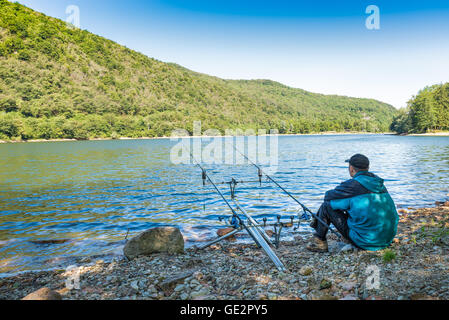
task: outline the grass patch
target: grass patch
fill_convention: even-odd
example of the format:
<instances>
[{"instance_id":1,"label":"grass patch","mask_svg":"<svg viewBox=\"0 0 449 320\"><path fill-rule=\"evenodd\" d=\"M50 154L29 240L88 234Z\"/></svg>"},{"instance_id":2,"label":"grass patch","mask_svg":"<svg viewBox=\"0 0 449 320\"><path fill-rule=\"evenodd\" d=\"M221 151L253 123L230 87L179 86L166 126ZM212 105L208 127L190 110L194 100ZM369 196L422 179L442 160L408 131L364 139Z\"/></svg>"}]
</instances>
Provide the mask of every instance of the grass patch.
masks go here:
<instances>
[{"instance_id":1,"label":"grass patch","mask_svg":"<svg viewBox=\"0 0 449 320\"><path fill-rule=\"evenodd\" d=\"M417 233L417 237L421 239L430 238L433 244L444 244L449 245L449 234L448 221L444 220L438 223L432 220L431 222L421 227L419 232Z\"/></svg>"},{"instance_id":2,"label":"grass patch","mask_svg":"<svg viewBox=\"0 0 449 320\"><path fill-rule=\"evenodd\" d=\"M390 249L386 249L388 250L385 250L382 256L382 259L384 263L388 263L396 259L396 253Z\"/></svg>"}]
</instances>

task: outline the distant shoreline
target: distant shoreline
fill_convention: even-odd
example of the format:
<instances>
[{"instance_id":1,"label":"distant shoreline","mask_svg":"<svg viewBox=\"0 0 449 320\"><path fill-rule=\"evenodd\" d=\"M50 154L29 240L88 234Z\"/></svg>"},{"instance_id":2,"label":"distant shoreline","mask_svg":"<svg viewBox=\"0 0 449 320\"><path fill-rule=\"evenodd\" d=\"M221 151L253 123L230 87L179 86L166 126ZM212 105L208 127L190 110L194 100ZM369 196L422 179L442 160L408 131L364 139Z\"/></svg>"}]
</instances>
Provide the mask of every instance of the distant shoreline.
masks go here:
<instances>
[{"instance_id":1,"label":"distant shoreline","mask_svg":"<svg viewBox=\"0 0 449 320\"><path fill-rule=\"evenodd\" d=\"M73 139L38 139L18 141L8 140L0 140L0 144L15 143L33 143L56 142L66 142L89 141L100 141L123 140L157 140L187 138L210 138L213 136L189 136L183 137L139 137L135 138L129 137L122 137L114 139L112 138L95 138L83 140ZM400 134L389 132L374 133L370 132L323 132L319 133L299 134L280 134L277 136L320 136L343 135L395 135L400 136ZM412 136L421 137L426 136L433 137L437 136L444 137L449 137L449 132L437 132L435 133L413 134L407 134L401 135L404 136ZM227 136L220 136L223 137L229 137Z\"/></svg>"},{"instance_id":2,"label":"distant shoreline","mask_svg":"<svg viewBox=\"0 0 449 320\"><path fill-rule=\"evenodd\" d=\"M32 143L55 142L66 142L89 141L99 141L122 140L158 140L169 139L192 138L210 138L214 136L204 136L195 136L163 137L139 137L135 138L129 137L122 137L114 139L112 138L96 138L81 140L83 139L43 139L23 140L19 141L9 140L0 140L0 143ZM332 135L395 135L395 133L388 133L390 132L383 133L361 132L323 132L319 133L299 134L278 134L278 136L316 136L325 135L323 136ZM219 136L222 137L230 137L228 136ZM271 135L267 134L266 137Z\"/></svg>"}]
</instances>

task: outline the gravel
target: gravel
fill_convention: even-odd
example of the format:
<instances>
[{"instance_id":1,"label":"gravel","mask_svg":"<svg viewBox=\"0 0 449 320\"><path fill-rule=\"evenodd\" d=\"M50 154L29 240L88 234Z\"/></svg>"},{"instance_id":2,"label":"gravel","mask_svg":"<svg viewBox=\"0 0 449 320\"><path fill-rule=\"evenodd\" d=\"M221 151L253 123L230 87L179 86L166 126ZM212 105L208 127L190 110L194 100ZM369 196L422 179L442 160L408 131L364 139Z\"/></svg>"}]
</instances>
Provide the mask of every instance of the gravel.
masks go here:
<instances>
[{"instance_id":1,"label":"gravel","mask_svg":"<svg viewBox=\"0 0 449 320\"><path fill-rule=\"evenodd\" d=\"M369 300L388 299L400 300L449 299L449 243L448 239L449 219L449 205L441 205L436 207L416 210L402 214L396 239L388 249L376 252L352 250L329 235L329 247L349 250L332 250L324 254L308 252L305 247L311 235L300 234L294 241L284 242L276 252L289 271L285 273L279 273L265 254L253 244L221 242L201 251L189 249L182 255L155 254L129 261L124 257L108 263L85 257L75 269L25 273L16 276L0 279L0 299L18 300L45 286L60 293L65 300L205 300L318 300L333 300L337 299L352 300L365 299ZM79 273L79 289L65 287L69 279L75 279ZM394 252L395 258L386 264L382 256L386 250Z\"/></svg>"}]
</instances>

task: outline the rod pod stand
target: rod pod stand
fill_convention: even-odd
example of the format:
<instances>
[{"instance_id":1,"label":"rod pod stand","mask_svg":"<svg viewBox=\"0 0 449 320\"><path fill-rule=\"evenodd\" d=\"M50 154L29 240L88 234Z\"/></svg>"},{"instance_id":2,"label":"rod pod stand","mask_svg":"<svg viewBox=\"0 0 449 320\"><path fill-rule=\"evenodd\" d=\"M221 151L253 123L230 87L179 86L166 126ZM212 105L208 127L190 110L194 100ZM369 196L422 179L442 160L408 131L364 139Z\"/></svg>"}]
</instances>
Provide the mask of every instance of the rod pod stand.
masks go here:
<instances>
[{"instance_id":1,"label":"rod pod stand","mask_svg":"<svg viewBox=\"0 0 449 320\"><path fill-rule=\"evenodd\" d=\"M202 171L203 184L206 185L206 181L209 181L226 204L231 210L233 214L233 218L237 219L240 227L232 232L234 234L244 229L245 229L254 241L268 256L280 272L287 272L286 268L271 248L270 245L273 245L266 234L257 223L238 203L235 199L232 199L233 202L248 220L248 224L244 222L239 216L236 211L226 199L223 194L209 176L206 171L194 157L192 153L189 152L191 157L196 163L196 164ZM197 248L199 249L204 249L231 236L229 233L223 237L214 240Z\"/></svg>"}]
</instances>

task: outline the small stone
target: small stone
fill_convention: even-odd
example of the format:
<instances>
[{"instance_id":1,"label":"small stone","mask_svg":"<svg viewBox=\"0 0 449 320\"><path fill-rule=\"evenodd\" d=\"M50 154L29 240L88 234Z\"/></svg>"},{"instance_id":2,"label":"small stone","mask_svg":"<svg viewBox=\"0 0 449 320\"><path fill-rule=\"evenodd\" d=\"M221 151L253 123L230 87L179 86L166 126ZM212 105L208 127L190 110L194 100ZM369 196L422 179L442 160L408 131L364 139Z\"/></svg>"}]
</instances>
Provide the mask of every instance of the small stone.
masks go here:
<instances>
[{"instance_id":1,"label":"small stone","mask_svg":"<svg viewBox=\"0 0 449 320\"><path fill-rule=\"evenodd\" d=\"M311 300L338 300L338 298L334 296L327 294L319 296L313 296Z\"/></svg>"},{"instance_id":2,"label":"small stone","mask_svg":"<svg viewBox=\"0 0 449 320\"><path fill-rule=\"evenodd\" d=\"M148 288L148 291L151 293L157 293L157 290L155 286L154 285L150 285Z\"/></svg>"},{"instance_id":3,"label":"small stone","mask_svg":"<svg viewBox=\"0 0 449 320\"><path fill-rule=\"evenodd\" d=\"M277 300L277 295L273 293L269 293L267 294L268 300Z\"/></svg>"},{"instance_id":4,"label":"small stone","mask_svg":"<svg viewBox=\"0 0 449 320\"><path fill-rule=\"evenodd\" d=\"M313 271L312 268L308 267L309 266L305 266L300 269L299 273L304 276L308 276L312 274Z\"/></svg>"},{"instance_id":5,"label":"small stone","mask_svg":"<svg viewBox=\"0 0 449 320\"><path fill-rule=\"evenodd\" d=\"M192 286L196 286L200 285L200 282L198 280L194 279L193 280L192 279L190 283L191 285Z\"/></svg>"},{"instance_id":6,"label":"small stone","mask_svg":"<svg viewBox=\"0 0 449 320\"><path fill-rule=\"evenodd\" d=\"M59 290L56 290L56 292L60 294L63 297L67 295L71 292L71 289L70 289L66 287L63 288Z\"/></svg>"},{"instance_id":7,"label":"small stone","mask_svg":"<svg viewBox=\"0 0 449 320\"><path fill-rule=\"evenodd\" d=\"M146 280L141 280L137 282L139 283L138 284L139 288L142 288L146 287Z\"/></svg>"},{"instance_id":8,"label":"small stone","mask_svg":"<svg viewBox=\"0 0 449 320\"><path fill-rule=\"evenodd\" d=\"M341 252L349 252L355 250L355 247L351 244L347 244L341 248L340 251ZM346 261L348 261L347 259Z\"/></svg>"},{"instance_id":9,"label":"small stone","mask_svg":"<svg viewBox=\"0 0 449 320\"><path fill-rule=\"evenodd\" d=\"M433 298L433 297L426 294L421 293L417 293L412 295L411 294L410 300L435 300L435 298Z\"/></svg>"},{"instance_id":10,"label":"small stone","mask_svg":"<svg viewBox=\"0 0 449 320\"><path fill-rule=\"evenodd\" d=\"M203 296L207 296L209 293L210 292L206 289L203 289L199 291L195 291L191 293L190 297L193 301L194 300L198 298Z\"/></svg>"},{"instance_id":11,"label":"small stone","mask_svg":"<svg viewBox=\"0 0 449 320\"><path fill-rule=\"evenodd\" d=\"M167 291L171 289L181 282L183 282L185 279L194 275L194 271L190 270L176 275L165 280L159 285L161 289Z\"/></svg>"},{"instance_id":12,"label":"small stone","mask_svg":"<svg viewBox=\"0 0 449 320\"><path fill-rule=\"evenodd\" d=\"M189 298L189 294L185 293L183 293L180 295L180 299L183 300L188 300Z\"/></svg>"},{"instance_id":13,"label":"small stone","mask_svg":"<svg viewBox=\"0 0 449 320\"><path fill-rule=\"evenodd\" d=\"M136 280L137 281L132 281L130 285L131 287L132 288L137 291L139 291L138 281Z\"/></svg>"},{"instance_id":14,"label":"small stone","mask_svg":"<svg viewBox=\"0 0 449 320\"><path fill-rule=\"evenodd\" d=\"M179 292L184 290L185 289L185 285L181 284L177 286L176 286L174 290L175 292Z\"/></svg>"},{"instance_id":15,"label":"small stone","mask_svg":"<svg viewBox=\"0 0 449 320\"><path fill-rule=\"evenodd\" d=\"M258 299L261 300L266 300L269 298L264 294L258 294Z\"/></svg>"},{"instance_id":16,"label":"small stone","mask_svg":"<svg viewBox=\"0 0 449 320\"><path fill-rule=\"evenodd\" d=\"M197 291L201 291L203 288L203 286L201 285L199 285L195 287L194 290Z\"/></svg>"},{"instance_id":17,"label":"small stone","mask_svg":"<svg viewBox=\"0 0 449 320\"><path fill-rule=\"evenodd\" d=\"M353 290L356 285L356 283L354 282L345 282L338 285L345 291L349 291Z\"/></svg>"},{"instance_id":18,"label":"small stone","mask_svg":"<svg viewBox=\"0 0 449 320\"><path fill-rule=\"evenodd\" d=\"M92 259L89 257L86 257L82 258L80 262L83 263L88 263L92 262Z\"/></svg>"},{"instance_id":19,"label":"small stone","mask_svg":"<svg viewBox=\"0 0 449 320\"><path fill-rule=\"evenodd\" d=\"M271 230L265 230L266 234L270 237L273 237L275 234L275 232Z\"/></svg>"},{"instance_id":20,"label":"small stone","mask_svg":"<svg viewBox=\"0 0 449 320\"><path fill-rule=\"evenodd\" d=\"M44 287L28 295L21 300L62 300L62 298L60 294L46 287Z\"/></svg>"},{"instance_id":21,"label":"small stone","mask_svg":"<svg viewBox=\"0 0 449 320\"><path fill-rule=\"evenodd\" d=\"M322 279L320 283L319 289L322 290L327 289L332 287L332 283L331 281L326 279Z\"/></svg>"}]
</instances>

